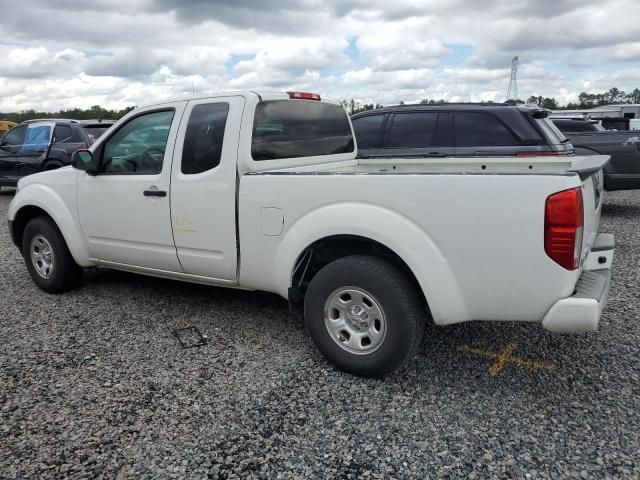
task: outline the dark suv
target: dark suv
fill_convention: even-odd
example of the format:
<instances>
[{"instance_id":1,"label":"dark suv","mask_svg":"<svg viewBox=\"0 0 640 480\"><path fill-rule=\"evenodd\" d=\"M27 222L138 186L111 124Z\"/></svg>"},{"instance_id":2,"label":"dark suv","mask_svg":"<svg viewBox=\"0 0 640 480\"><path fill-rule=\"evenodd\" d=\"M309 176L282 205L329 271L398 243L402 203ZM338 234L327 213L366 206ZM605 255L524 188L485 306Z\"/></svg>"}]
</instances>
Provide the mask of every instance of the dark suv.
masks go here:
<instances>
[{"instance_id":1,"label":"dark suv","mask_svg":"<svg viewBox=\"0 0 640 480\"><path fill-rule=\"evenodd\" d=\"M540 108L516 107L505 104L465 104L421 105L403 105L362 112L351 116L358 145L358 157L365 158L401 156L440 157L538 155L560 155L573 153L572 145L547 117L552 112Z\"/></svg>"},{"instance_id":2,"label":"dark suv","mask_svg":"<svg viewBox=\"0 0 640 480\"><path fill-rule=\"evenodd\" d=\"M64 119L43 119L26 121L14 127L0 138L0 186L15 186L21 177L41 171L54 169L70 164L71 154L79 148L89 146L105 131L115 122L111 121L80 121Z\"/></svg>"}]
</instances>

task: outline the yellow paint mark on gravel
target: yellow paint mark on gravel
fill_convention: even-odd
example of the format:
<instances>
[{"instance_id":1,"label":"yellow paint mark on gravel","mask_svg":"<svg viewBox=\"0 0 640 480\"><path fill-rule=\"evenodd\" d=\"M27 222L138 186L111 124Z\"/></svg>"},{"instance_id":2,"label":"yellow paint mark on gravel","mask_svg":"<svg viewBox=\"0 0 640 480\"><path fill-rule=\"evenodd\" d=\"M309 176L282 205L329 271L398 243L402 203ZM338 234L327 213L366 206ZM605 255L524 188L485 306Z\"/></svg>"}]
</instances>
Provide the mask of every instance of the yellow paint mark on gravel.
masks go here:
<instances>
[{"instance_id":1,"label":"yellow paint mark on gravel","mask_svg":"<svg viewBox=\"0 0 640 480\"><path fill-rule=\"evenodd\" d=\"M468 345L461 345L457 350L461 352L475 354L489 358L494 360L489 369L491 376L497 376L509 363L517 366L534 370L545 369L551 371L556 370L556 365L552 362L544 363L531 360L526 360L514 357L513 354L517 348L518 342L509 342L501 351L495 352L472 347Z\"/></svg>"}]
</instances>

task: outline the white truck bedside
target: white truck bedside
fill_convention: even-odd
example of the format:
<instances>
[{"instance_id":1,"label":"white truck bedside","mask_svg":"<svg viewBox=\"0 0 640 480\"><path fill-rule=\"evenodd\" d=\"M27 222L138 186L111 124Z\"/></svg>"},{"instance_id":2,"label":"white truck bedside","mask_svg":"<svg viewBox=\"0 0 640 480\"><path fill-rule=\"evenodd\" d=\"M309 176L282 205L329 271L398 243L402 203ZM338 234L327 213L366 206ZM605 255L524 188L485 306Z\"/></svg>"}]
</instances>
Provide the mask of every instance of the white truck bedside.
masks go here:
<instances>
[{"instance_id":1,"label":"white truck bedside","mask_svg":"<svg viewBox=\"0 0 640 480\"><path fill-rule=\"evenodd\" d=\"M9 227L34 283L49 293L63 292L80 284L82 267L99 266L196 283L274 292L303 308L306 326L318 348L336 367L362 376L382 376L401 366L418 347L427 320L439 325L475 320L540 322L545 329L558 332L595 331L607 298L614 247L613 235L598 234L602 197L602 170L608 156L358 160L349 117L337 102L300 92L278 93L234 92L149 105L129 113L87 150L75 152L72 166L23 178L9 209Z\"/></svg>"}]
</instances>

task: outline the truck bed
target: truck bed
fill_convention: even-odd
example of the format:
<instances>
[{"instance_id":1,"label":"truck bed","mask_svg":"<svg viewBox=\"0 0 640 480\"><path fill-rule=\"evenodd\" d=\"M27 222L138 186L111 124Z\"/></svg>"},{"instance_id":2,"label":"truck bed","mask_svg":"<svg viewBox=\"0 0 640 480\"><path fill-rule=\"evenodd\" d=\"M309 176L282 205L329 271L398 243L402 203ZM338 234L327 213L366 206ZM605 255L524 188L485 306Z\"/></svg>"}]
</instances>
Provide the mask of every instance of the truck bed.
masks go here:
<instances>
[{"instance_id":1,"label":"truck bed","mask_svg":"<svg viewBox=\"0 0 640 480\"><path fill-rule=\"evenodd\" d=\"M596 237L601 205L601 170L609 156L569 156L565 157L510 158L506 157L429 159L404 158L343 161L257 172L241 176L239 192L239 231L241 256L240 282L248 287L286 295L293 259L288 257L289 252L302 250L316 240L318 231L325 235L355 235L375 240L408 259L415 255L416 278L425 280L423 289L431 300L430 309L437 324L445 324L468 320L513 320L540 321L554 302L571 295L581 272L565 270L549 259L544 249L545 200L554 193L583 185L584 205L584 254L588 252ZM274 282L263 274L273 271L280 287L274 291ZM501 304L500 312L493 307Z\"/></svg>"},{"instance_id":2,"label":"truck bed","mask_svg":"<svg viewBox=\"0 0 640 480\"><path fill-rule=\"evenodd\" d=\"M547 175L568 175L577 173L583 176L594 172L603 168L609 160L609 155L594 155L588 156L528 157L491 157L429 158L392 158L358 159L351 161L335 162L299 167L263 171L259 174L296 173L339 174L510 174Z\"/></svg>"}]
</instances>

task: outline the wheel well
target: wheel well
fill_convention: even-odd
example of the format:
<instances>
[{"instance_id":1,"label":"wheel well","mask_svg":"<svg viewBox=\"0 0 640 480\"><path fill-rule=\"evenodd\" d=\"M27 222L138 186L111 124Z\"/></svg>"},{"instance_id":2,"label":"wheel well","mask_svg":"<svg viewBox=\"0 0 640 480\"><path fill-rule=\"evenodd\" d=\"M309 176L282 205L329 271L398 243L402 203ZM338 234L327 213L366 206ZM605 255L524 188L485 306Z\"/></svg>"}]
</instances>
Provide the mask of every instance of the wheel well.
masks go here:
<instances>
[{"instance_id":1,"label":"wheel well","mask_svg":"<svg viewBox=\"0 0 640 480\"><path fill-rule=\"evenodd\" d=\"M304 299L307 288L313 277L326 265L340 258L352 255L369 255L387 260L407 275L416 288L428 309L427 301L421 288L414 274L404 260L388 247L376 241L363 237L352 235L337 235L318 240L306 248L297 259L292 277L292 285L289 292L289 298L292 303L301 303Z\"/></svg>"},{"instance_id":2,"label":"wheel well","mask_svg":"<svg viewBox=\"0 0 640 480\"><path fill-rule=\"evenodd\" d=\"M38 207L29 205L21 208L17 213L12 224L12 239L15 245L21 248L22 244L22 239L25 227L29 221L35 218L43 216L44 217L51 218L49 214L44 210Z\"/></svg>"}]
</instances>

